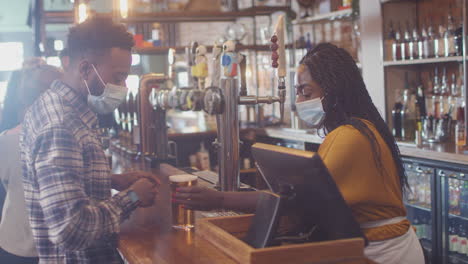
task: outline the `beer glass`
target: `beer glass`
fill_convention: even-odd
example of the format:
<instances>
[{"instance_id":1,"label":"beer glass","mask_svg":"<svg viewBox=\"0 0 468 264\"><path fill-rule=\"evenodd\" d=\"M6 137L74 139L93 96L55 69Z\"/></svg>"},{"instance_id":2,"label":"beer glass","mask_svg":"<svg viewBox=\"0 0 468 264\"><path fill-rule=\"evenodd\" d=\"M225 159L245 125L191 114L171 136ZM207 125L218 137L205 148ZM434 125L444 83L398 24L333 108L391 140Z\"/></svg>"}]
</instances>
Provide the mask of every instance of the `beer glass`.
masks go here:
<instances>
[{"instance_id":1,"label":"beer glass","mask_svg":"<svg viewBox=\"0 0 468 264\"><path fill-rule=\"evenodd\" d=\"M172 202L172 227L178 229L189 230L194 227L195 222L194 211L185 209L179 204ZM177 188L181 187L196 186L198 177L193 175L187 174L182 174L180 175L174 175L169 177L171 190L172 193L175 193Z\"/></svg>"}]
</instances>

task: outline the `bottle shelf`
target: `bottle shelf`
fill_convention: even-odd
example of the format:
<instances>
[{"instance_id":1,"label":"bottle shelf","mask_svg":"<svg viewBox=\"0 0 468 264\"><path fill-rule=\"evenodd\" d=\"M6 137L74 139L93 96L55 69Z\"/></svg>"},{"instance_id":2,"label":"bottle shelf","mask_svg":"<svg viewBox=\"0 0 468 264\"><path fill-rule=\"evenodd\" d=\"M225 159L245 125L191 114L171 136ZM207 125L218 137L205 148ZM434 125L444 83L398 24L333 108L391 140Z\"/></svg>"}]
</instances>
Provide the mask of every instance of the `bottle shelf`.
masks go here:
<instances>
[{"instance_id":1,"label":"bottle shelf","mask_svg":"<svg viewBox=\"0 0 468 264\"><path fill-rule=\"evenodd\" d=\"M341 19L350 18L352 14L352 9L344 9L346 10L341 10L328 13L322 14L317 15L295 20L291 23L299 25L304 24L310 24L320 22L328 21L332 21Z\"/></svg>"},{"instance_id":2,"label":"bottle shelf","mask_svg":"<svg viewBox=\"0 0 468 264\"><path fill-rule=\"evenodd\" d=\"M462 220L467 221L468 221L468 217L466 217L458 215L453 214L449 214L449 218L453 218Z\"/></svg>"},{"instance_id":3,"label":"bottle shelf","mask_svg":"<svg viewBox=\"0 0 468 264\"><path fill-rule=\"evenodd\" d=\"M384 61L383 65L386 67L391 66L404 66L408 65L429 64L439 63L456 62L462 62L464 57L460 56L453 56L451 57L433 58L423 59L409 60L389 61Z\"/></svg>"},{"instance_id":4,"label":"bottle shelf","mask_svg":"<svg viewBox=\"0 0 468 264\"><path fill-rule=\"evenodd\" d=\"M290 8L285 6L286 7L256 7L235 11L224 12L220 11L169 11L163 12L141 13L137 13L131 14L127 19L121 19L121 22L130 23L138 23L142 22L147 23L179 22L225 22L234 21L238 18L247 17L264 16L268 16L276 12L286 12L294 16Z\"/></svg>"},{"instance_id":5,"label":"bottle shelf","mask_svg":"<svg viewBox=\"0 0 468 264\"><path fill-rule=\"evenodd\" d=\"M403 204L407 207L411 207L416 208L421 210L430 212L431 210L432 209L418 204L415 204L406 202Z\"/></svg>"},{"instance_id":6,"label":"bottle shelf","mask_svg":"<svg viewBox=\"0 0 468 264\"><path fill-rule=\"evenodd\" d=\"M449 258L449 263L454 264L468 264L468 256L462 256L458 254L450 253L449 252L448 260Z\"/></svg>"}]
</instances>

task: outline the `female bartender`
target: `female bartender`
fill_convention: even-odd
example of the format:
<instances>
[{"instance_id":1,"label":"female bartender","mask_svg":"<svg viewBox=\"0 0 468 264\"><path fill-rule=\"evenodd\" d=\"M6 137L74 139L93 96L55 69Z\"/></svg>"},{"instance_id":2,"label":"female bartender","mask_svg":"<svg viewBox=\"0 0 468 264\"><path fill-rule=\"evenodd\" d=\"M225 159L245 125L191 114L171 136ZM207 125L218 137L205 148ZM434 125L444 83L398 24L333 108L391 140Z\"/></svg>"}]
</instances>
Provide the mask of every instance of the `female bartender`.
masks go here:
<instances>
[{"instance_id":1,"label":"female bartender","mask_svg":"<svg viewBox=\"0 0 468 264\"><path fill-rule=\"evenodd\" d=\"M296 104L299 117L312 128L320 128L325 132L326 136L318 152L352 211L354 216L370 243L365 249L366 256L377 263L413 264L424 263L423 253L417 237L406 216L406 212L402 199L402 194L408 184L396 142L372 101L367 90L358 67L348 52L331 44L326 43L317 46L305 55L297 69ZM255 211L257 192L243 193L218 192L209 188L194 187L192 188L180 188L175 196L175 200L189 208L200 210L207 210L220 208L244 211Z\"/></svg>"}]
</instances>

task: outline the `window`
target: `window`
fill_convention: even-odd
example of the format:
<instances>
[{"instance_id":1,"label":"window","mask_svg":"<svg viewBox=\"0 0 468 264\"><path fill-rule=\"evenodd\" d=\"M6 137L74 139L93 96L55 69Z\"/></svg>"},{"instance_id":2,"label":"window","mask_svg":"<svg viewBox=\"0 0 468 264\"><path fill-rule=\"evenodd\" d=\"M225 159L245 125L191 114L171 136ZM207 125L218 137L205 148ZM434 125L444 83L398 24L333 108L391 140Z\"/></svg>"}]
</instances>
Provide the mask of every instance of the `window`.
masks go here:
<instances>
[{"instance_id":1,"label":"window","mask_svg":"<svg viewBox=\"0 0 468 264\"><path fill-rule=\"evenodd\" d=\"M130 75L127 77L126 84L130 92L134 94L135 96L138 91L139 87L139 79L140 79L138 75Z\"/></svg>"},{"instance_id":2,"label":"window","mask_svg":"<svg viewBox=\"0 0 468 264\"><path fill-rule=\"evenodd\" d=\"M0 71L12 71L21 68L24 59L23 46L23 42L4 42L0 44Z\"/></svg>"},{"instance_id":3,"label":"window","mask_svg":"<svg viewBox=\"0 0 468 264\"><path fill-rule=\"evenodd\" d=\"M51 56L53 57L47 57L46 62L47 64L58 67L61 67L61 62L60 58L56 56Z\"/></svg>"}]
</instances>

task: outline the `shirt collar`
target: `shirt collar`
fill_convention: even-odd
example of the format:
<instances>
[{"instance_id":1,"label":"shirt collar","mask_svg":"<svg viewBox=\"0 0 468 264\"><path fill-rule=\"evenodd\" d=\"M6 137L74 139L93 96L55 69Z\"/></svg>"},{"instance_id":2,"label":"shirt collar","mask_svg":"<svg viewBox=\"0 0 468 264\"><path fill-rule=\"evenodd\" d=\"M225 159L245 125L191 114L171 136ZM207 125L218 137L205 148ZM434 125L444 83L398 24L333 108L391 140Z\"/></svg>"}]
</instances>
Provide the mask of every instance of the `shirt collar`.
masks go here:
<instances>
[{"instance_id":1,"label":"shirt collar","mask_svg":"<svg viewBox=\"0 0 468 264\"><path fill-rule=\"evenodd\" d=\"M86 98L79 94L73 89L61 81L57 80L51 84L51 89L58 94L70 104L75 110L78 114L83 123L91 129L96 129L98 125L98 121L97 116L88 106Z\"/></svg>"}]
</instances>

